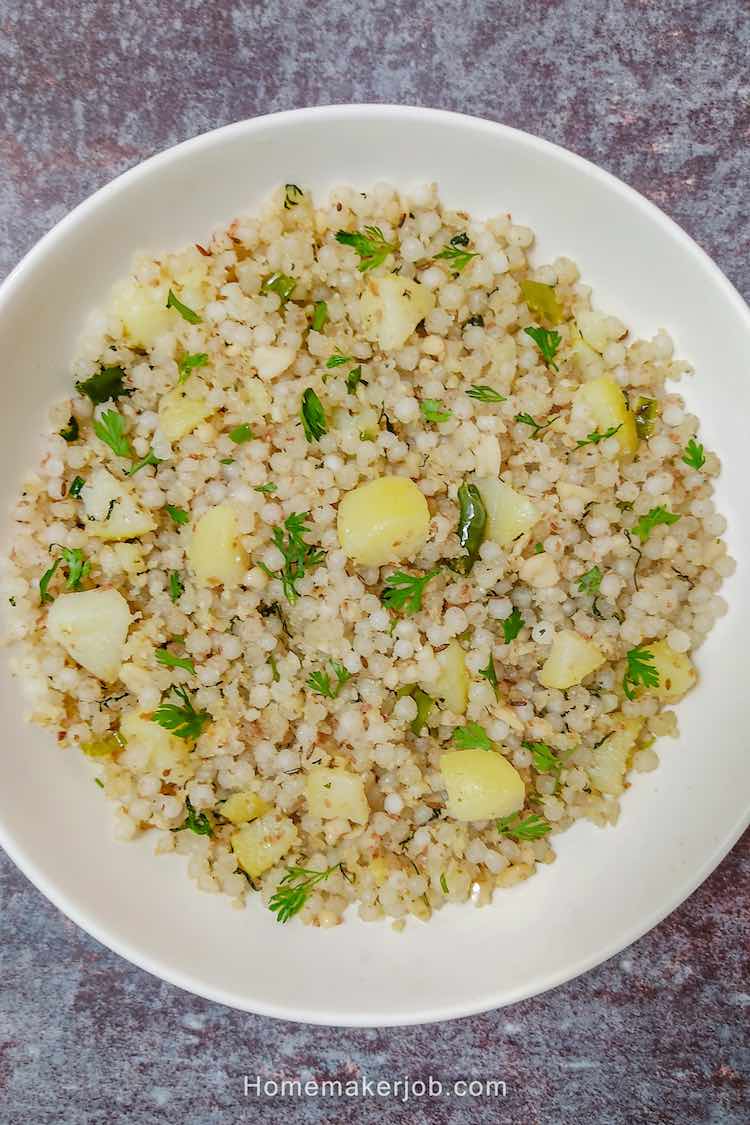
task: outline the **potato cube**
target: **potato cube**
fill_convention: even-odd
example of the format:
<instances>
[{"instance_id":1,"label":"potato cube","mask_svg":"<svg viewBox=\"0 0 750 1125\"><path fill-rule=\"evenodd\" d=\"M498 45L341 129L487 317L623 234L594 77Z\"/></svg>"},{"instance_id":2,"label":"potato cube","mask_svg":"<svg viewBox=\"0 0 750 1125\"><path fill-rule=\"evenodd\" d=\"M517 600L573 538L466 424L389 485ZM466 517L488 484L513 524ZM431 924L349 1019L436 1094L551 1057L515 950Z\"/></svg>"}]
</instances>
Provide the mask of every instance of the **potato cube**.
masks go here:
<instances>
[{"instance_id":1,"label":"potato cube","mask_svg":"<svg viewBox=\"0 0 750 1125\"><path fill-rule=\"evenodd\" d=\"M665 639L646 645L654 658L653 665L660 676L658 687L650 688L649 692L664 701L674 701L685 695L696 682L697 672L689 655L685 653L678 653L671 649Z\"/></svg>"},{"instance_id":2,"label":"potato cube","mask_svg":"<svg viewBox=\"0 0 750 1125\"><path fill-rule=\"evenodd\" d=\"M239 864L251 878L256 878L280 861L298 842L297 830L292 820L269 813L242 826L231 838L231 845Z\"/></svg>"},{"instance_id":3,"label":"potato cube","mask_svg":"<svg viewBox=\"0 0 750 1125\"><path fill-rule=\"evenodd\" d=\"M196 523L187 551L188 560L197 580L205 586L223 585L228 588L239 585L246 573L249 565L249 558L246 550L239 541L237 518L231 505L225 502L207 510Z\"/></svg>"},{"instance_id":4,"label":"potato cube","mask_svg":"<svg viewBox=\"0 0 750 1125\"><path fill-rule=\"evenodd\" d=\"M368 277L366 289L360 300L360 309L363 329L368 339L376 341L383 351L395 350L402 347L418 325L436 305L435 295L425 286L412 280L393 275L388 275L380 278Z\"/></svg>"},{"instance_id":5,"label":"potato cube","mask_svg":"<svg viewBox=\"0 0 750 1125\"><path fill-rule=\"evenodd\" d=\"M118 591L111 589L92 589L92 590L62 594L51 605L47 618L47 630L51 638L62 646L71 658L99 679L109 683L117 678L122 663L124 648L132 616L127 601Z\"/></svg>"},{"instance_id":6,"label":"potato cube","mask_svg":"<svg viewBox=\"0 0 750 1125\"><path fill-rule=\"evenodd\" d=\"M628 760L644 721L641 717L621 718L621 726L594 750L594 763L587 770L592 785L602 793L615 796L620 795L624 789L624 781Z\"/></svg>"},{"instance_id":7,"label":"potato cube","mask_svg":"<svg viewBox=\"0 0 750 1125\"><path fill-rule=\"evenodd\" d=\"M315 766L310 769L306 781L306 796L310 813L323 819L344 818L359 824L366 824L369 818L370 808L365 794L363 781L361 777L341 768Z\"/></svg>"},{"instance_id":8,"label":"potato cube","mask_svg":"<svg viewBox=\"0 0 750 1125\"><path fill-rule=\"evenodd\" d=\"M464 651L459 642L454 640L445 649L438 653L436 659L441 669L435 682L426 689L445 704L451 712L460 715L465 713L468 701L469 680Z\"/></svg>"},{"instance_id":9,"label":"potato cube","mask_svg":"<svg viewBox=\"0 0 750 1125\"><path fill-rule=\"evenodd\" d=\"M166 307L167 289L165 285L153 286L143 285L133 278L115 287L113 291L111 305L113 313L120 319L129 345L149 349L157 338L172 329L176 325L175 313Z\"/></svg>"},{"instance_id":10,"label":"potato cube","mask_svg":"<svg viewBox=\"0 0 750 1125\"><path fill-rule=\"evenodd\" d=\"M525 800L525 785L520 775L510 762L497 752L477 749L449 751L441 756L440 769L448 796L447 811L449 816L462 821L484 820L508 816L522 808Z\"/></svg>"},{"instance_id":11,"label":"potato cube","mask_svg":"<svg viewBox=\"0 0 750 1125\"><path fill-rule=\"evenodd\" d=\"M605 661L605 656L593 642L582 637L573 631L565 629L556 633L553 640L551 650L539 673L539 681L543 686L564 691L576 684L581 683L583 679L602 665Z\"/></svg>"},{"instance_id":12,"label":"potato cube","mask_svg":"<svg viewBox=\"0 0 750 1125\"><path fill-rule=\"evenodd\" d=\"M156 529L156 524L151 515L139 505L131 488L126 484L118 480L105 468L101 467L92 471L81 491L81 498L87 520L86 529L90 535L106 541L131 540Z\"/></svg>"},{"instance_id":13,"label":"potato cube","mask_svg":"<svg viewBox=\"0 0 750 1125\"><path fill-rule=\"evenodd\" d=\"M178 784L183 783L191 774L188 759L190 744L174 735L151 719L151 714L133 710L125 713L121 720L119 734L125 744L125 748L119 758L120 763L135 771L144 771L158 773L160 777Z\"/></svg>"},{"instance_id":14,"label":"potato cube","mask_svg":"<svg viewBox=\"0 0 750 1125\"><path fill-rule=\"evenodd\" d=\"M532 502L501 480L489 478L478 478L474 482L479 490L487 512L486 538L504 548L532 528L539 518L540 513Z\"/></svg>"},{"instance_id":15,"label":"potato cube","mask_svg":"<svg viewBox=\"0 0 750 1125\"><path fill-rule=\"evenodd\" d=\"M159 402L159 428L166 439L171 443L178 441L194 430L199 424L214 413L215 408L199 395L200 384L196 383L179 386L162 396Z\"/></svg>"},{"instance_id":16,"label":"potato cube","mask_svg":"<svg viewBox=\"0 0 750 1125\"><path fill-rule=\"evenodd\" d=\"M601 376L585 383L576 391L575 400L584 403L599 432L605 432L609 429L620 426L616 436L622 452L628 454L633 454L639 446L635 418L629 409L623 392L618 383L609 376Z\"/></svg>"},{"instance_id":17,"label":"potato cube","mask_svg":"<svg viewBox=\"0 0 750 1125\"><path fill-rule=\"evenodd\" d=\"M414 482L405 477L384 476L361 485L345 495L340 502L337 522L339 541L346 555L362 566L377 566L412 558L417 554L427 540L430 524L430 513L425 497Z\"/></svg>"},{"instance_id":18,"label":"potato cube","mask_svg":"<svg viewBox=\"0 0 750 1125\"><path fill-rule=\"evenodd\" d=\"M272 808L253 791L241 791L233 794L221 804L219 811L223 817L238 826L249 822L262 816Z\"/></svg>"}]
</instances>

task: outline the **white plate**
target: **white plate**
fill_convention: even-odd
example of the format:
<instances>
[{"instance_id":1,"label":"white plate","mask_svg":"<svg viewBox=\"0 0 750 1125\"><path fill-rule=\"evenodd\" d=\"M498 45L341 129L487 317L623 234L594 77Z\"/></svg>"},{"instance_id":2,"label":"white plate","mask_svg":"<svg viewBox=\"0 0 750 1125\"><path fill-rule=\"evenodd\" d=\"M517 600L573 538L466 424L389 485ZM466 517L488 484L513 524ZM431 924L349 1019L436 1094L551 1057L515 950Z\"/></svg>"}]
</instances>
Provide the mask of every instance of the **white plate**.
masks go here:
<instances>
[{"instance_id":1,"label":"white plate","mask_svg":"<svg viewBox=\"0 0 750 1125\"><path fill-rule=\"evenodd\" d=\"M750 707L742 670L748 654L747 510L750 318L745 304L713 263L676 225L632 190L580 158L528 135L489 122L434 111L384 106L338 106L275 115L229 126L169 150L120 177L75 210L36 246L0 289L0 350L5 390L0 466L3 502L9 503L23 467L30 467L49 401L69 392L68 364L87 311L102 301L111 283L126 273L135 249L160 250L207 238L212 227L253 208L278 182L297 182L319 193L341 181L366 188L381 179L405 186L435 179L447 204L482 216L508 210L539 233L537 262L563 252L577 261L600 306L620 316L640 335L666 327L697 372L684 391L702 420L701 439L725 461L718 494L739 572L724 589L732 607L699 654L701 684L680 707L681 738L660 741L661 768L634 781L617 828L603 831L581 822L556 842L559 860L513 891L499 892L491 908L448 907L426 925L411 920L404 933L353 919L331 932L278 923L255 902L245 913L231 910L226 899L197 893L178 857L154 859L149 842L125 845L112 842L109 810L80 756L59 751L50 736L23 724L19 688L2 673L0 696L4 725L0 798L0 843L40 890L81 927L132 962L187 990L253 1012L322 1024L387 1025L458 1017L510 1003L566 981L622 949L675 908L712 870L748 823Z\"/></svg>"}]
</instances>

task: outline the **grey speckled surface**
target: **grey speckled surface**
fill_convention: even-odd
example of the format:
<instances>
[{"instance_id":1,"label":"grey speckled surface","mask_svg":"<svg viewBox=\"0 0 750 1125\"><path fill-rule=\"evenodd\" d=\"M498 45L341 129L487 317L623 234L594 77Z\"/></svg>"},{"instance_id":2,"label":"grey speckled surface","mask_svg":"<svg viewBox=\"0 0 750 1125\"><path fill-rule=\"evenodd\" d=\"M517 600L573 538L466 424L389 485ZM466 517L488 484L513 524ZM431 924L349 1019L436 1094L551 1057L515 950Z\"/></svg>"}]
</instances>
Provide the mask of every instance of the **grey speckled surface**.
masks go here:
<instances>
[{"instance_id":1,"label":"grey speckled surface","mask_svg":"<svg viewBox=\"0 0 750 1125\"><path fill-rule=\"evenodd\" d=\"M258 113L318 103L375 100L442 106L501 120L558 141L612 170L663 207L704 246L746 296L750 288L748 197L750 98L747 63L750 26L745 0L701 2L566 0L418 4L407 2L246 3L139 0L71 4L0 0L0 277L70 206L143 157L208 128ZM532 1123L718 1122L736 1125L748 1121L748 903L750 899L750 842L746 837L700 890L666 922L624 954L566 987L502 1012L426 1029L351 1032L297 1027L242 1015L180 993L122 962L66 921L2 858L0 868L0 1118L3 1123L220 1122L270 1119L341 1123L381 1116L398 1122L499 1120ZM449 1098L409 1103L311 1099L262 1104L243 1097L242 1074L347 1077L361 1072L375 1078L495 1076L509 1083L505 1102Z\"/></svg>"}]
</instances>

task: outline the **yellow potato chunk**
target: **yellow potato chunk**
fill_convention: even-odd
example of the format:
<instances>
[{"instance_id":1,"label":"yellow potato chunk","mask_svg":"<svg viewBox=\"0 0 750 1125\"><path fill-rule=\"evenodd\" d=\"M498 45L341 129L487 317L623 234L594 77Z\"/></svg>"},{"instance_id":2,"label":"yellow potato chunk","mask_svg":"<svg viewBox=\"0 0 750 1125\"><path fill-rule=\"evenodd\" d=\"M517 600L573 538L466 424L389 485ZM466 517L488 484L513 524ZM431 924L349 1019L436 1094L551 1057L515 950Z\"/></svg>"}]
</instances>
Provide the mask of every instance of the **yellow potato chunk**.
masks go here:
<instances>
[{"instance_id":1,"label":"yellow potato chunk","mask_svg":"<svg viewBox=\"0 0 750 1125\"><path fill-rule=\"evenodd\" d=\"M178 441L193 430L214 412L214 407L203 398L195 396L199 384L195 383L188 392L187 386L179 386L162 396L159 402L159 427L163 435L170 443Z\"/></svg>"},{"instance_id":2,"label":"yellow potato chunk","mask_svg":"<svg viewBox=\"0 0 750 1125\"><path fill-rule=\"evenodd\" d=\"M576 393L575 400L584 403L595 423L597 431L604 432L614 427L621 426L616 435L622 452L626 454L633 454L639 446L635 418L629 409L623 392L618 383L609 376L601 376L583 384Z\"/></svg>"},{"instance_id":3,"label":"yellow potato chunk","mask_svg":"<svg viewBox=\"0 0 750 1125\"><path fill-rule=\"evenodd\" d=\"M592 785L602 793L615 796L620 795L624 789L624 780L629 757L644 722L643 718L637 717L621 718L621 726L598 747L593 751L594 763L587 770Z\"/></svg>"},{"instance_id":4,"label":"yellow potato chunk","mask_svg":"<svg viewBox=\"0 0 750 1125\"><path fill-rule=\"evenodd\" d=\"M125 643L132 617L127 601L118 591L111 589L95 589L59 595L50 608L47 618L47 630L51 638L62 646L72 659L99 679L109 683L117 678L122 662Z\"/></svg>"},{"instance_id":5,"label":"yellow potato chunk","mask_svg":"<svg viewBox=\"0 0 750 1125\"><path fill-rule=\"evenodd\" d=\"M221 815L226 819L239 826L255 819L270 811L271 807L255 793L251 791L242 791L231 795L228 799L221 804L220 809Z\"/></svg>"},{"instance_id":6,"label":"yellow potato chunk","mask_svg":"<svg viewBox=\"0 0 750 1125\"><path fill-rule=\"evenodd\" d=\"M197 580L205 586L223 585L228 588L238 586L248 569L249 559L247 552L239 541L237 517L231 505L225 502L207 510L196 523L187 551L188 561Z\"/></svg>"},{"instance_id":7,"label":"yellow potato chunk","mask_svg":"<svg viewBox=\"0 0 750 1125\"><path fill-rule=\"evenodd\" d=\"M366 824L369 818L370 809L365 792L362 778L344 769L316 766L310 769L306 781L306 797L310 813L323 819L344 818L359 824Z\"/></svg>"},{"instance_id":8,"label":"yellow potato chunk","mask_svg":"<svg viewBox=\"0 0 750 1125\"><path fill-rule=\"evenodd\" d=\"M487 512L485 537L502 547L506 547L522 534L530 530L539 519L540 513L533 503L525 496L500 480L489 478L478 478L474 482L479 490Z\"/></svg>"},{"instance_id":9,"label":"yellow potato chunk","mask_svg":"<svg viewBox=\"0 0 750 1125\"><path fill-rule=\"evenodd\" d=\"M231 838L231 846L240 865L251 878L256 878L273 866L298 842L298 834L294 823L287 818L280 818L272 814L268 814L242 826Z\"/></svg>"},{"instance_id":10,"label":"yellow potato chunk","mask_svg":"<svg viewBox=\"0 0 750 1125\"><path fill-rule=\"evenodd\" d=\"M377 566L412 558L419 552L429 536L430 512L424 496L414 482L405 477L384 476L361 485L345 495L339 504L337 526L340 545L350 559L363 566Z\"/></svg>"},{"instance_id":11,"label":"yellow potato chunk","mask_svg":"<svg viewBox=\"0 0 750 1125\"><path fill-rule=\"evenodd\" d=\"M448 796L447 811L449 816L462 821L484 820L508 816L522 808L525 800L525 785L518 771L499 753L477 749L449 751L441 756L440 769Z\"/></svg>"},{"instance_id":12,"label":"yellow potato chunk","mask_svg":"<svg viewBox=\"0 0 750 1125\"><path fill-rule=\"evenodd\" d=\"M647 644L647 648L654 656L653 665L659 675L659 686L648 689L651 694L664 701L674 701L685 695L696 682L697 672L689 655L685 653L678 653L671 649L665 640Z\"/></svg>"},{"instance_id":13,"label":"yellow potato chunk","mask_svg":"<svg viewBox=\"0 0 750 1125\"><path fill-rule=\"evenodd\" d=\"M117 286L113 292L111 306L114 313L122 322L124 332L130 345L149 349L157 337L171 330L175 325L175 313L166 307L167 291L165 286L146 286L132 279Z\"/></svg>"},{"instance_id":14,"label":"yellow potato chunk","mask_svg":"<svg viewBox=\"0 0 750 1125\"><path fill-rule=\"evenodd\" d=\"M383 351L399 349L404 345L419 323L434 309L436 302L434 294L425 286L415 281L393 275L378 278L369 277L366 289L360 300L360 310L364 332L368 339L376 341Z\"/></svg>"},{"instance_id":15,"label":"yellow potato chunk","mask_svg":"<svg viewBox=\"0 0 750 1125\"><path fill-rule=\"evenodd\" d=\"M555 634L550 652L539 673L539 681L543 686L564 691L581 681L605 662L605 656L593 642L582 637L571 630L561 630Z\"/></svg>"},{"instance_id":16,"label":"yellow potato chunk","mask_svg":"<svg viewBox=\"0 0 750 1125\"><path fill-rule=\"evenodd\" d=\"M176 782L183 782L189 775L188 756L191 744L178 738L150 718L148 713L133 710L124 714L121 721L119 733L126 746L119 759L122 764L136 771L144 770L157 773L163 778Z\"/></svg>"},{"instance_id":17,"label":"yellow potato chunk","mask_svg":"<svg viewBox=\"0 0 750 1125\"><path fill-rule=\"evenodd\" d=\"M257 371L259 378L265 382L270 382L287 370L294 360L296 353L291 347L283 345L261 345L254 349L252 356L252 361Z\"/></svg>"},{"instance_id":18,"label":"yellow potato chunk","mask_svg":"<svg viewBox=\"0 0 750 1125\"><path fill-rule=\"evenodd\" d=\"M152 517L138 504L133 491L127 484L116 479L108 470L101 467L93 470L80 492L86 518L86 529L90 535L107 541L131 540L156 529L156 524Z\"/></svg>"},{"instance_id":19,"label":"yellow potato chunk","mask_svg":"<svg viewBox=\"0 0 750 1125\"><path fill-rule=\"evenodd\" d=\"M431 688L431 693L441 700L451 712L460 715L465 713L468 701L469 680L464 651L461 645L455 639L445 649L438 653L436 658L440 668L438 676Z\"/></svg>"}]
</instances>

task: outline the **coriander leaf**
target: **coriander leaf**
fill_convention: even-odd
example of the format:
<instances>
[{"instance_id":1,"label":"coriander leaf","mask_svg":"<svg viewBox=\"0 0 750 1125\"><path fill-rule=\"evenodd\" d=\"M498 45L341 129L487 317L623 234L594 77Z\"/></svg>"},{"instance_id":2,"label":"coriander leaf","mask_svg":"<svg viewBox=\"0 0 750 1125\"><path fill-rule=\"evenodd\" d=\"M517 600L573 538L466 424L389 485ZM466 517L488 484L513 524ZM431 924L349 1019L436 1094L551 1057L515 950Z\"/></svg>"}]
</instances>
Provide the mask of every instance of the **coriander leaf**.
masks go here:
<instances>
[{"instance_id":1,"label":"coriander leaf","mask_svg":"<svg viewBox=\"0 0 750 1125\"><path fill-rule=\"evenodd\" d=\"M57 558L52 565L42 576L39 583L40 605L43 605L48 602L52 602L53 598L49 595L48 590L49 584L55 573L62 562L62 558Z\"/></svg>"},{"instance_id":2,"label":"coriander leaf","mask_svg":"<svg viewBox=\"0 0 750 1125\"><path fill-rule=\"evenodd\" d=\"M553 361L561 342L561 337L559 333L536 326L529 326L523 330L537 345L542 355L545 365L556 371L560 370Z\"/></svg>"},{"instance_id":3,"label":"coriander leaf","mask_svg":"<svg viewBox=\"0 0 750 1125\"><path fill-rule=\"evenodd\" d=\"M340 229L335 236L338 243L352 247L360 258L359 271L364 272L376 268L383 263L390 254L396 252L397 246L387 242L381 229L375 226L365 226L364 232L347 232Z\"/></svg>"},{"instance_id":4,"label":"coriander leaf","mask_svg":"<svg viewBox=\"0 0 750 1125\"><path fill-rule=\"evenodd\" d=\"M589 444L597 444L615 435L622 427L622 422L616 426L611 427L603 432L594 431L588 434L585 439L577 441L577 448L585 446Z\"/></svg>"},{"instance_id":5,"label":"coriander leaf","mask_svg":"<svg viewBox=\"0 0 750 1125\"><path fill-rule=\"evenodd\" d=\"M75 442L79 437L80 432L78 420L74 415L71 415L67 426L62 428L59 432L61 437L67 442L70 443Z\"/></svg>"},{"instance_id":6,"label":"coriander leaf","mask_svg":"<svg viewBox=\"0 0 750 1125\"><path fill-rule=\"evenodd\" d=\"M534 546L534 552L536 555L544 553L544 548L542 542L537 542Z\"/></svg>"},{"instance_id":7,"label":"coriander leaf","mask_svg":"<svg viewBox=\"0 0 750 1125\"><path fill-rule=\"evenodd\" d=\"M437 567L420 578L412 576L400 571L392 574L387 578L381 594L381 602L392 610L412 614L422 609L422 597L427 583L439 573L441 568Z\"/></svg>"},{"instance_id":8,"label":"coriander leaf","mask_svg":"<svg viewBox=\"0 0 750 1125\"><path fill-rule=\"evenodd\" d=\"M199 738L204 728L213 719L207 711L196 711L185 688L173 686L171 690L182 702L183 706L167 703L162 703L153 714L152 720L165 729L171 731L176 737L191 741Z\"/></svg>"},{"instance_id":9,"label":"coriander leaf","mask_svg":"<svg viewBox=\"0 0 750 1125\"><path fill-rule=\"evenodd\" d=\"M99 419L95 419L93 423L94 432L99 439L111 448L115 455L132 459L134 455L125 433L126 422L122 415L116 410L109 410L102 413Z\"/></svg>"},{"instance_id":10,"label":"coriander leaf","mask_svg":"<svg viewBox=\"0 0 750 1125\"><path fill-rule=\"evenodd\" d=\"M153 449L150 449L144 458L136 461L134 463L127 473L128 476L132 476L145 466L150 465L156 466L162 462L155 455Z\"/></svg>"},{"instance_id":11,"label":"coriander leaf","mask_svg":"<svg viewBox=\"0 0 750 1125\"><path fill-rule=\"evenodd\" d=\"M504 643L508 644L517 637L521 630L524 626L525 622L517 607L514 607L512 613L505 619L501 623L504 635Z\"/></svg>"},{"instance_id":12,"label":"coriander leaf","mask_svg":"<svg viewBox=\"0 0 750 1125\"><path fill-rule=\"evenodd\" d=\"M284 558L284 566L278 571L272 571L263 563L257 564L267 575L280 581L287 599L291 603L295 603L299 595L296 584L304 575L307 569L321 564L325 557L325 552L320 548L306 543L302 537L309 530L306 523L310 512L293 513L285 519L284 528L277 526L273 529L273 542Z\"/></svg>"},{"instance_id":13,"label":"coriander leaf","mask_svg":"<svg viewBox=\"0 0 750 1125\"><path fill-rule=\"evenodd\" d=\"M487 516L486 508L478 488L474 483L463 482L458 488L459 514L457 532L460 546L465 549L466 555L455 562L453 569L462 574L468 574L479 556L479 551L485 535Z\"/></svg>"},{"instance_id":14,"label":"coriander leaf","mask_svg":"<svg viewBox=\"0 0 750 1125\"><path fill-rule=\"evenodd\" d=\"M295 278L278 271L267 276L262 282L261 287L261 293L275 292L280 298L283 305L288 302L291 297L297 282Z\"/></svg>"},{"instance_id":15,"label":"coriander leaf","mask_svg":"<svg viewBox=\"0 0 750 1125\"><path fill-rule=\"evenodd\" d=\"M173 308L183 319L192 324L197 324L201 322L201 316L179 300L176 296L170 287L166 304L166 308Z\"/></svg>"},{"instance_id":16,"label":"coriander leaf","mask_svg":"<svg viewBox=\"0 0 750 1125\"><path fill-rule=\"evenodd\" d=\"M435 255L435 260L445 260L450 262L453 269L457 272L461 272L471 260L474 257L478 256L476 252L470 252L465 249L469 242L468 236L463 232L454 236L444 248L439 253Z\"/></svg>"},{"instance_id":17,"label":"coriander leaf","mask_svg":"<svg viewBox=\"0 0 750 1125\"><path fill-rule=\"evenodd\" d=\"M278 671L277 661L273 655L269 655L267 662L271 668L272 672L272 678L273 682L280 682L280 675Z\"/></svg>"},{"instance_id":18,"label":"coriander leaf","mask_svg":"<svg viewBox=\"0 0 750 1125\"><path fill-rule=\"evenodd\" d=\"M327 433L328 429L324 410L320 400L314 390L308 388L302 393L301 416L305 436L308 442L314 442Z\"/></svg>"},{"instance_id":19,"label":"coriander leaf","mask_svg":"<svg viewBox=\"0 0 750 1125\"><path fill-rule=\"evenodd\" d=\"M329 662L337 682L332 684L330 676L324 671L315 671L308 677L307 684L313 692L334 699L338 696L342 686L351 678L351 674L339 661L331 660Z\"/></svg>"},{"instance_id":20,"label":"coriander leaf","mask_svg":"<svg viewBox=\"0 0 750 1125\"><path fill-rule=\"evenodd\" d=\"M473 326L484 327L485 323L483 316L480 314L475 314L469 318L465 323L464 327L469 326Z\"/></svg>"},{"instance_id":21,"label":"coriander leaf","mask_svg":"<svg viewBox=\"0 0 750 1125\"><path fill-rule=\"evenodd\" d=\"M80 589L81 581L89 575L91 567L90 562L86 560L81 549L61 548L61 558L67 569L67 588L74 590Z\"/></svg>"},{"instance_id":22,"label":"coriander leaf","mask_svg":"<svg viewBox=\"0 0 750 1125\"><path fill-rule=\"evenodd\" d=\"M557 758L551 748L546 744L542 742L536 742L522 741L522 746L531 752L534 768L541 773L551 773L558 777L563 767L564 763Z\"/></svg>"},{"instance_id":23,"label":"coriander leaf","mask_svg":"<svg viewBox=\"0 0 750 1125\"><path fill-rule=\"evenodd\" d=\"M519 840L532 841L543 837L551 831L551 826L539 816L532 814L522 821L519 814L514 814L497 821L497 829L502 834L514 837Z\"/></svg>"},{"instance_id":24,"label":"coriander leaf","mask_svg":"<svg viewBox=\"0 0 750 1125\"><path fill-rule=\"evenodd\" d=\"M83 487L84 487L85 482L83 478L77 475L74 479L70 487L68 495L73 498L79 498Z\"/></svg>"},{"instance_id":25,"label":"coriander leaf","mask_svg":"<svg viewBox=\"0 0 750 1125\"><path fill-rule=\"evenodd\" d=\"M479 670L479 675L487 680L491 684L495 691L496 697L498 693L498 681L493 659L491 653L486 667Z\"/></svg>"},{"instance_id":26,"label":"coriander leaf","mask_svg":"<svg viewBox=\"0 0 750 1125\"><path fill-rule=\"evenodd\" d=\"M361 366L356 366L350 370L346 377L346 386L349 393L354 394L357 387L361 382L364 387L368 384L362 379L362 370Z\"/></svg>"},{"instance_id":27,"label":"coriander leaf","mask_svg":"<svg viewBox=\"0 0 750 1125\"><path fill-rule=\"evenodd\" d=\"M439 424L448 420L453 416L453 412L445 407L437 400L428 398L420 401L420 411L428 423Z\"/></svg>"},{"instance_id":28,"label":"coriander leaf","mask_svg":"<svg viewBox=\"0 0 750 1125\"><path fill-rule=\"evenodd\" d=\"M254 439L254 435L250 425L246 423L237 426L230 431L228 436L231 441L236 444L244 444Z\"/></svg>"},{"instance_id":29,"label":"coriander leaf","mask_svg":"<svg viewBox=\"0 0 750 1125\"><path fill-rule=\"evenodd\" d=\"M628 699L633 700L635 696L634 688L640 684L646 687L658 687L660 680L659 672L654 665L654 654L646 648L635 647L626 653L627 668L623 678L623 690Z\"/></svg>"},{"instance_id":30,"label":"coriander leaf","mask_svg":"<svg viewBox=\"0 0 750 1125\"><path fill-rule=\"evenodd\" d=\"M671 525L677 522L682 516L672 513L662 506L657 506L651 509L636 522L631 530L637 535L642 543L646 542L654 528L659 525Z\"/></svg>"},{"instance_id":31,"label":"coriander leaf","mask_svg":"<svg viewBox=\"0 0 750 1125\"><path fill-rule=\"evenodd\" d=\"M704 446L691 438L684 450L682 460L685 464L697 471L701 470L705 464L705 459Z\"/></svg>"},{"instance_id":32,"label":"coriander leaf","mask_svg":"<svg viewBox=\"0 0 750 1125\"><path fill-rule=\"evenodd\" d=\"M417 706L417 714L410 724L410 729L414 735L419 736L427 724L428 719L434 703L432 697L420 688L416 687L410 694Z\"/></svg>"},{"instance_id":33,"label":"coriander leaf","mask_svg":"<svg viewBox=\"0 0 750 1125\"><path fill-rule=\"evenodd\" d=\"M276 491L278 487L275 483L271 482L266 483L261 485L254 486L254 490L260 493L268 494L272 493Z\"/></svg>"},{"instance_id":34,"label":"coriander leaf","mask_svg":"<svg viewBox=\"0 0 750 1125\"><path fill-rule=\"evenodd\" d=\"M181 384L185 382L193 370L207 365L209 357L207 353L194 353L185 355L178 363L178 370L179 376L178 383Z\"/></svg>"},{"instance_id":35,"label":"coriander leaf","mask_svg":"<svg viewBox=\"0 0 750 1125\"><path fill-rule=\"evenodd\" d=\"M578 583L578 591L588 594L596 594L599 590L603 575L601 570L598 566L594 566L581 577Z\"/></svg>"},{"instance_id":36,"label":"coriander leaf","mask_svg":"<svg viewBox=\"0 0 750 1125\"><path fill-rule=\"evenodd\" d=\"M98 373L86 380L76 382L76 388L90 399L94 405L99 405L110 400L115 400L119 397L129 396L134 393L132 389L126 389L123 384L125 374L121 366L103 367Z\"/></svg>"},{"instance_id":37,"label":"coriander leaf","mask_svg":"<svg viewBox=\"0 0 750 1125\"><path fill-rule=\"evenodd\" d=\"M329 357L325 365L326 369L333 369L346 364L353 360L353 356L345 355L336 348L336 352Z\"/></svg>"},{"instance_id":38,"label":"coriander leaf","mask_svg":"<svg viewBox=\"0 0 750 1125\"><path fill-rule=\"evenodd\" d=\"M500 403L506 401L506 397L487 385L472 385L466 393L468 397L487 403Z\"/></svg>"},{"instance_id":39,"label":"coriander leaf","mask_svg":"<svg viewBox=\"0 0 750 1125\"><path fill-rule=\"evenodd\" d=\"M184 822L177 831L188 829L199 835L213 836L213 830L210 821L205 813L198 813L191 804L190 799L186 797L186 818Z\"/></svg>"},{"instance_id":40,"label":"coriander leaf","mask_svg":"<svg viewBox=\"0 0 750 1125\"><path fill-rule=\"evenodd\" d=\"M167 667L179 668L195 675L196 671L193 661L187 658L181 658L172 654L167 648L155 649L155 657L157 662Z\"/></svg>"},{"instance_id":41,"label":"coriander leaf","mask_svg":"<svg viewBox=\"0 0 750 1125\"><path fill-rule=\"evenodd\" d=\"M442 890L445 895L449 895L449 889L446 878L444 873L441 873L440 878L440 885Z\"/></svg>"},{"instance_id":42,"label":"coriander leaf","mask_svg":"<svg viewBox=\"0 0 750 1125\"><path fill-rule=\"evenodd\" d=\"M166 510L169 515L175 524L182 525L189 523L189 513L183 509L172 505L166 505Z\"/></svg>"},{"instance_id":43,"label":"coriander leaf","mask_svg":"<svg viewBox=\"0 0 750 1125\"><path fill-rule=\"evenodd\" d=\"M178 572L174 571L170 573L169 580L169 591L171 600L175 603L177 602L184 592L184 584Z\"/></svg>"},{"instance_id":44,"label":"coriander leaf","mask_svg":"<svg viewBox=\"0 0 750 1125\"><path fill-rule=\"evenodd\" d=\"M453 743L459 749L480 749L488 751L493 750L493 744L484 727L475 722L470 722L463 726L457 727L453 733Z\"/></svg>"},{"instance_id":45,"label":"coriander leaf","mask_svg":"<svg viewBox=\"0 0 750 1125\"><path fill-rule=\"evenodd\" d=\"M328 312L327 303L323 300L314 302L312 322L311 326L314 331L318 332L322 331L328 319Z\"/></svg>"},{"instance_id":46,"label":"coriander leaf","mask_svg":"<svg viewBox=\"0 0 750 1125\"><path fill-rule=\"evenodd\" d=\"M304 198L304 194L301 188L294 184L285 184L284 209L288 210L298 205L300 200Z\"/></svg>"},{"instance_id":47,"label":"coriander leaf","mask_svg":"<svg viewBox=\"0 0 750 1125\"><path fill-rule=\"evenodd\" d=\"M223 465L230 465L235 463L234 458L228 457L226 458L222 458L219 463Z\"/></svg>"},{"instance_id":48,"label":"coriander leaf","mask_svg":"<svg viewBox=\"0 0 750 1125\"><path fill-rule=\"evenodd\" d=\"M325 880L337 870L343 871L343 865L338 863L322 871L295 866L290 866L269 903L269 909L276 914L278 922L285 923L302 909L315 885Z\"/></svg>"},{"instance_id":49,"label":"coriander leaf","mask_svg":"<svg viewBox=\"0 0 750 1125\"><path fill-rule=\"evenodd\" d=\"M554 419L551 419L546 422L537 422L529 413L520 413L515 415L514 419L515 421L528 426L533 429L532 437L536 438L537 434L551 425Z\"/></svg>"}]
</instances>

